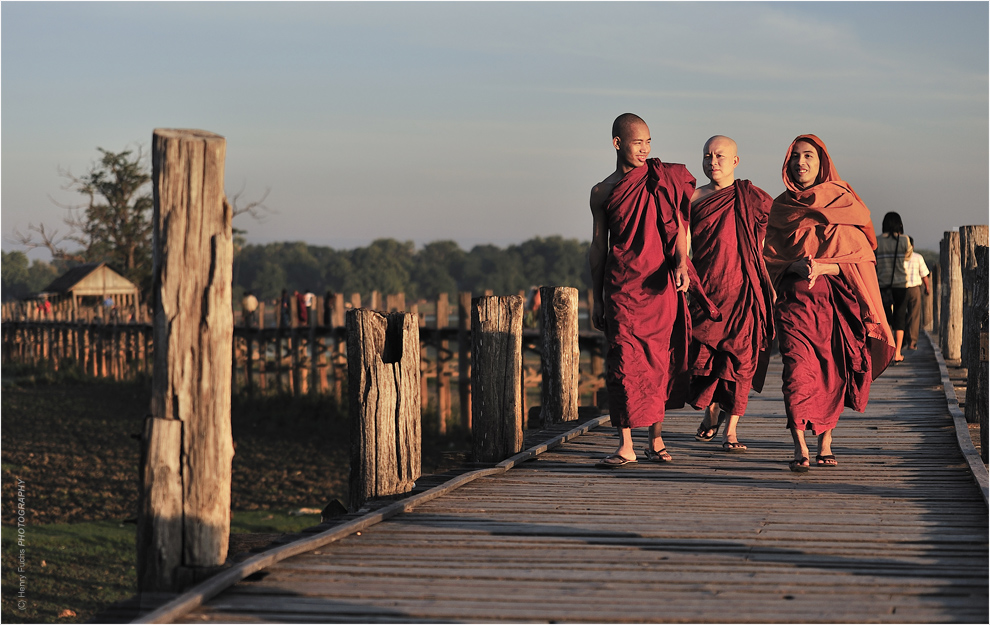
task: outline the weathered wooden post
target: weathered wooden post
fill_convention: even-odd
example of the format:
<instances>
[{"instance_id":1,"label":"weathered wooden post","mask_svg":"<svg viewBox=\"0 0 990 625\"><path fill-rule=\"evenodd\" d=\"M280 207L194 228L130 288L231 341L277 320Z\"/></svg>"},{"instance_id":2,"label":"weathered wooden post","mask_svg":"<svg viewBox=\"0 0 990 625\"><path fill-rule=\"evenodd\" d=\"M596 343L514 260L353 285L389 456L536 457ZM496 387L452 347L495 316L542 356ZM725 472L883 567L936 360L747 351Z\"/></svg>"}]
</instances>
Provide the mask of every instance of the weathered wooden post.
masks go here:
<instances>
[{"instance_id":1,"label":"weathered wooden post","mask_svg":"<svg viewBox=\"0 0 990 625\"><path fill-rule=\"evenodd\" d=\"M959 360L961 353L962 327L962 280L959 247L959 232L946 231L940 246L941 303L940 310L941 315L939 332L941 352L946 360Z\"/></svg>"},{"instance_id":2,"label":"weathered wooden post","mask_svg":"<svg viewBox=\"0 0 990 625\"><path fill-rule=\"evenodd\" d=\"M960 262L963 287L962 296L962 337L960 355L962 366L968 368L974 365L978 366L978 351L975 357L971 357L969 350L971 344L969 338L973 331L967 326L974 321L973 306L974 282L977 263L976 254L977 246L988 246L988 225L968 225L959 227L960 251Z\"/></svg>"},{"instance_id":3,"label":"weathered wooden post","mask_svg":"<svg viewBox=\"0 0 990 625\"><path fill-rule=\"evenodd\" d=\"M939 262L930 267L931 274L930 279L932 306L932 332L937 335L940 331L941 307L941 268Z\"/></svg>"},{"instance_id":4,"label":"weathered wooden post","mask_svg":"<svg viewBox=\"0 0 990 625\"><path fill-rule=\"evenodd\" d=\"M451 382L449 342L438 338L436 345L436 374L438 425L438 433L442 435L446 433L447 422L450 416L452 403L451 398ZM435 326L438 331L448 327L450 310L448 293L440 293L436 301Z\"/></svg>"},{"instance_id":5,"label":"weathered wooden post","mask_svg":"<svg viewBox=\"0 0 990 625\"><path fill-rule=\"evenodd\" d=\"M349 310L346 317L349 409L351 421L351 457L350 500L351 510L357 510L370 498L404 493L412 489L421 471L421 403L419 381L419 328L417 315L406 313L383 314L365 309Z\"/></svg>"},{"instance_id":6,"label":"weathered wooden post","mask_svg":"<svg viewBox=\"0 0 990 625\"><path fill-rule=\"evenodd\" d=\"M570 287L545 287L540 287L542 323L542 391L541 420L544 428L560 422L578 420L580 370L580 352L578 328L578 290Z\"/></svg>"},{"instance_id":7,"label":"weathered wooden post","mask_svg":"<svg viewBox=\"0 0 990 625\"><path fill-rule=\"evenodd\" d=\"M967 423L980 423L982 455L986 458L986 449L988 398L988 267L988 246L976 246L973 251L974 269L965 276L966 289L970 292L970 305L966 311L968 317L964 319L964 340L969 358L967 365L967 386L965 412Z\"/></svg>"},{"instance_id":8,"label":"weathered wooden post","mask_svg":"<svg viewBox=\"0 0 990 625\"><path fill-rule=\"evenodd\" d=\"M472 403L473 457L476 462L498 462L520 451L523 441L522 382L522 336L523 298L516 296L493 297L486 296L472 299Z\"/></svg>"},{"instance_id":9,"label":"weathered wooden post","mask_svg":"<svg viewBox=\"0 0 990 625\"><path fill-rule=\"evenodd\" d=\"M331 359L331 364L333 368L334 383L333 390L334 398L338 405L343 401L343 380L344 374L342 365L346 360L346 341L341 341L335 333L334 338L334 353ZM339 293L334 296L332 307L330 325L334 328L341 328L346 326L345 315L346 311L344 301L343 294Z\"/></svg>"},{"instance_id":10,"label":"weathered wooden post","mask_svg":"<svg viewBox=\"0 0 990 625\"><path fill-rule=\"evenodd\" d=\"M151 410L144 427L138 533L138 575L140 591L178 590L224 563L227 553L230 524L231 464L233 453L230 419L232 326L231 301L232 255L231 210L223 195L225 138L202 130L155 130L153 138L154 255L152 279L154 302L154 361Z\"/></svg>"},{"instance_id":11,"label":"weathered wooden post","mask_svg":"<svg viewBox=\"0 0 990 625\"><path fill-rule=\"evenodd\" d=\"M462 427L470 432L472 425L471 378L471 363L470 359L471 349L470 343L472 296L471 292L458 292L458 380L461 422Z\"/></svg>"}]
</instances>

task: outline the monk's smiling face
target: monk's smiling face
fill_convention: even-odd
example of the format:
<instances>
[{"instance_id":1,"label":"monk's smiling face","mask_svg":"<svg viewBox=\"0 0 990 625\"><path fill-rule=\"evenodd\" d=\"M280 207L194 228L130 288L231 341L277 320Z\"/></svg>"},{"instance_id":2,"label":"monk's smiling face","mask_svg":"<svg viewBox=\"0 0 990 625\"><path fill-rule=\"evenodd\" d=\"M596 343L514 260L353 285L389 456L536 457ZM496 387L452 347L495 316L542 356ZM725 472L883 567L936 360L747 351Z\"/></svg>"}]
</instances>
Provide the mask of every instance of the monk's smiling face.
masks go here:
<instances>
[{"instance_id":1,"label":"monk's smiling face","mask_svg":"<svg viewBox=\"0 0 990 625\"><path fill-rule=\"evenodd\" d=\"M706 176L720 188L731 184L734 180L734 170L739 162L736 143L731 139L723 136L714 136L705 145L703 159L703 169Z\"/></svg>"},{"instance_id":2,"label":"monk's smiling face","mask_svg":"<svg viewBox=\"0 0 990 625\"><path fill-rule=\"evenodd\" d=\"M645 165L651 151L649 127L644 123L634 123L624 128L622 136L614 137L613 142L618 154L621 168L627 171Z\"/></svg>"},{"instance_id":3,"label":"monk's smiling face","mask_svg":"<svg viewBox=\"0 0 990 625\"><path fill-rule=\"evenodd\" d=\"M789 171L793 182L801 189L807 189L815 184L820 170L820 160L816 146L806 141L798 141L795 145L789 159Z\"/></svg>"}]
</instances>

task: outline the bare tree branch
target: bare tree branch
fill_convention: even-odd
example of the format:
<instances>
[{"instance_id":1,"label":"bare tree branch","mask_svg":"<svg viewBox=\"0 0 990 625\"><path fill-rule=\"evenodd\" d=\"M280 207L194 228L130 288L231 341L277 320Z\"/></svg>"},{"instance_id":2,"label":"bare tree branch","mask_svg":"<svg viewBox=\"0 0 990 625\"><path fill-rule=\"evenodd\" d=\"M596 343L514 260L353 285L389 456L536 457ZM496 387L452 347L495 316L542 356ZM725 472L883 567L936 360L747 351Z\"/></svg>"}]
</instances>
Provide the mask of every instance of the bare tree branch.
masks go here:
<instances>
[{"instance_id":1,"label":"bare tree branch","mask_svg":"<svg viewBox=\"0 0 990 625\"><path fill-rule=\"evenodd\" d=\"M244 214L246 214L260 223L264 223L267 218L272 214L278 213L264 204L265 200L269 194L271 189L267 187L259 199L240 205L241 197L244 192L244 184L240 189L234 194L227 199L232 209L232 218Z\"/></svg>"},{"instance_id":2,"label":"bare tree branch","mask_svg":"<svg viewBox=\"0 0 990 625\"><path fill-rule=\"evenodd\" d=\"M70 242L85 245L77 230L72 229L65 235L60 235L58 230L48 231L43 223L36 226L29 222L28 227L29 233L25 234L16 229L13 233L18 244L29 250L43 248L48 250L54 259L80 262L84 262L86 258L79 252L70 252L65 248L65 244ZM40 238L39 242L31 232L36 233Z\"/></svg>"}]
</instances>

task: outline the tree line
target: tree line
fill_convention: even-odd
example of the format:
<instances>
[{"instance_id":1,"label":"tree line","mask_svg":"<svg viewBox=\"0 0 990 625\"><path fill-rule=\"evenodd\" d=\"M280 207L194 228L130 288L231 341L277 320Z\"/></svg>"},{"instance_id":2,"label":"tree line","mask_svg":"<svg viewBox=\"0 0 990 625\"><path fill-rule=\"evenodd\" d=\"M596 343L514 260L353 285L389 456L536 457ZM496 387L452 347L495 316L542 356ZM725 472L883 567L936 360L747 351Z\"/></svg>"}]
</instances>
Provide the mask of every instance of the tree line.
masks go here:
<instances>
[{"instance_id":1,"label":"tree line","mask_svg":"<svg viewBox=\"0 0 990 625\"><path fill-rule=\"evenodd\" d=\"M242 230L235 229L233 286L235 301L247 290L266 300L279 296L282 289L319 292L400 293L415 299L468 290L477 293L490 289L498 294L515 293L532 285L590 287L590 276L586 258L587 243L557 237L537 237L504 249L494 245L479 245L464 251L455 241L435 241L417 250L412 242L382 238L365 247L343 250L292 242L246 245ZM61 231L45 224L29 224L26 233L16 232L16 238L24 249L44 248L52 254L52 263L36 260L30 264L24 252L3 252L3 300L19 299L42 290L50 281L71 267L84 263L105 262L148 293L150 288L152 232L151 172L146 153L140 147L116 152L98 148L99 157L82 176L59 169L66 182L64 189L76 191L86 199L79 205L68 206ZM229 197L234 216L246 214L260 220L270 209L263 204L267 191L258 201L242 202L241 191Z\"/></svg>"},{"instance_id":2,"label":"tree line","mask_svg":"<svg viewBox=\"0 0 990 625\"><path fill-rule=\"evenodd\" d=\"M375 239L370 245L349 250L340 250L298 242L242 246L234 256L234 281L235 298L245 291L252 291L258 298L270 300L279 296L283 288L292 291L359 293L405 293L408 299L431 298L440 293L455 295L460 291L481 293L489 289L498 294L513 294L534 285L572 286L581 289L590 288L590 274L587 262L587 243L555 236L533 238L521 243L503 248L493 245L478 245L466 251L453 241L438 241L427 244L417 251L412 241L401 242L390 238Z\"/></svg>"}]
</instances>

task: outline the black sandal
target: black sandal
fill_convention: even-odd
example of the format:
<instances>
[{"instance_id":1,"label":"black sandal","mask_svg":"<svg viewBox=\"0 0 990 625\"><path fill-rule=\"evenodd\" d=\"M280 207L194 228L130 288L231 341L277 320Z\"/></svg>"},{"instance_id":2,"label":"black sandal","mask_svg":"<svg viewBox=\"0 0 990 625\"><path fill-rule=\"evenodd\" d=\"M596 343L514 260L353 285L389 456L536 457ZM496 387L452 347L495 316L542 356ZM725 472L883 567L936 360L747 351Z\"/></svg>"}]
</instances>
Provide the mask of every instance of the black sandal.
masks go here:
<instances>
[{"instance_id":1,"label":"black sandal","mask_svg":"<svg viewBox=\"0 0 990 625\"><path fill-rule=\"evenodd\" d=\"M644 449L646 461L657 463L668 463L672 462L672 458L666 450L666 447L655 451L649 446Z\"/></svg>"},{"instance_id":2,"label":"black sandal","mask_svg":"<svg viewBox=\"0 0 990 625\"><path fill-rule=\"evenodd\" d=\"M789 464L790 469L792 472L801 473L808 472L810 467L802 463L810 461L807 457L803 457L799 460L792 460Z\"/></svg>"},{"instance_id":3,"label":"black sandal","mask_svg":"<svg viewBox=\"0 0 990 625\"><path fill-rule=\"evenodd\" d=\"M707 414L696 432L695 439L702 442L710 442L717 436L721 426L725 420L724 410L720 415L714 428L705 426L705 421L708 419ZM710 432L710 436L706 434Z\"/></svg>"}]
</instances>

